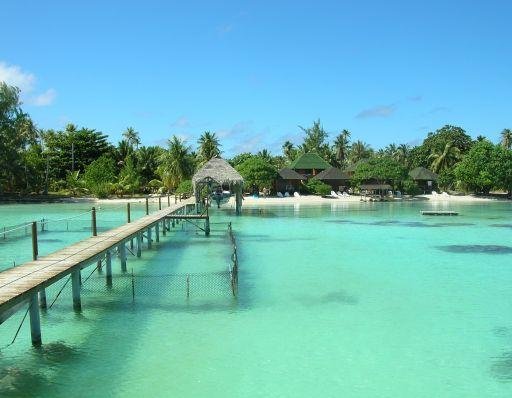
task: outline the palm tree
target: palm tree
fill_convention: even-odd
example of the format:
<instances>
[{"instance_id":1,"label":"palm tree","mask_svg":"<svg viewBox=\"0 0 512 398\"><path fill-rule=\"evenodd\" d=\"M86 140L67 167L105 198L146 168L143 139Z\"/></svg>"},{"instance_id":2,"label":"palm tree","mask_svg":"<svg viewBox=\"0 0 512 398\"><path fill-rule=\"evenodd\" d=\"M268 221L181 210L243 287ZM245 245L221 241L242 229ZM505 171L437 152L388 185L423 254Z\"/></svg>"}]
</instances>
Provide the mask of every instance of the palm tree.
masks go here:
<instances>
[{"instance_id":1,"label":"palm tree","mask_svg":"<svg viewBox=\"0 0 512 398\"><path fill-rule=\"evenodd\" d=\"M205 163L211 159L220 156L221 153L220 148L220 144L218 138L215 133L211 133L210 131L205 131L200 137L197 142L199 145L198 152L198 156L200 163Z\"/></svg>"},{"instance_id":2,"label":"palm tree","mask_svg":"<svg viewBox=\"0 0 512 398\"><path fill-rule=\"evenodd\" d=\"M405 144L400 144L396 149L393 158L399 163L403 166L407 168L409 167L411 149L409 145Z\"/></svg>"},{"instance_id":3,"label":"palm tree","mask_svg":"<svg viewBox=\"0 0 512 398\"><path fill-rule=\"evenodd\" d=\"M132 127L128 127L122 134L122 135L129 145L133 147L134 145L137 150L141 142L140 140L139 133Z\"/></svg>"},{"instance_id":4,"label":"palm tree","mask_svg":"<svg viewBox=\"0 0 512 398\"><path fill-rule=\"evenodd\" d=\"M453 142L447 142L443 150L438 150L432 153L429 157L430 160L432 160L431 167L430 167L433 172L438 173L447 169L453 166L461 157L460 149L454 146Z\"/></svg>"},{"instance_id":5,"label":"palm tree","mask_svg":"<svg viewBox=\"0 0 512 398\"><path fill-rule=\"evenodd\" d=\"M185 144L185 141L173 136L168 142L168 148L160 157L160 165L157 170L165 187L171 190L176 189L180 182L190 178L193 172L194 166L190 153L190 147Z\"/></svg>"},{"instance_id":6,"label":"palm tree","mask_svg":"<svg viewBox=\"0 0 512 398\"><path fill-rule=\"evenodd\" d=\"M297 154L297 149L295 148L293 143L288 140L282 145L283 154L286 159L288 162L292 162L295 158Z\"/></svg>"},{"instance_id":7,"label":"palm tree","mask_svg":"<svg viewBox=\"0 0 512 398\"><path fill-rule=\"evenodd\" d=\"M263 159L269 163L273 162L272 161L272 156L268 150L267 149L263 149L257 153L257 156Z\"/></svg>"},{"instance_id":8,"label":"palm tree","mask_svg":"<svg viewBox=\"0 0 512 398\"><path fill-rule=\"evenodd\" d=\"M502 146L507 149L511 149L512 147L512 130L510 129L504 129L501 134L502 139L501 142Z\"/></svg>"},{"instance_id":9,"label":"palm tree","mask_svg":"<svg viewBox=\"0 0 512 398\"><path fill-rule=\"evenodd\" d=\"M351 134L349 130L343 129L339 135L335 139L333 146L334 153L335 159L339 166L343 166L347 160L349 147L349 141Z\"/></svg>"},{"instance_id":10,"label":"palm tree","mask_svg":"<svg viewBox=\"0 0 512 398\"><path fill-rule=\"evenodd\" d=\"M369 145L364 142L360 140L354 142L350 147L349 160L354 164L360 161L361 160L366 159L370 157L373 151Z\"/></svg>"}]
</instances>

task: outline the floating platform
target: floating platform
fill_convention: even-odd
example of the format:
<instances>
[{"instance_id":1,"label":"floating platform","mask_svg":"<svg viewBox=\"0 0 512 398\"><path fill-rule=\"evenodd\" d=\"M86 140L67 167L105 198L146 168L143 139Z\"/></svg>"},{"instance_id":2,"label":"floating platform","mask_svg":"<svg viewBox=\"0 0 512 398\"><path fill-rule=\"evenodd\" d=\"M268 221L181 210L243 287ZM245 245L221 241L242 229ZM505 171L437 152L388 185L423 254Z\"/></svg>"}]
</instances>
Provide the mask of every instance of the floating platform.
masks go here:
<instances>
[{"instance_id":1,"label":"floating platform","mask_svg":"<svg viewBox=\"0 0 512 398\"><path fill-rule=\"evenodd\" d=\"M421 215L434 216L455 216L459 215L459 213L455 211L420 211Z\"/></svg>"}]
</instances>

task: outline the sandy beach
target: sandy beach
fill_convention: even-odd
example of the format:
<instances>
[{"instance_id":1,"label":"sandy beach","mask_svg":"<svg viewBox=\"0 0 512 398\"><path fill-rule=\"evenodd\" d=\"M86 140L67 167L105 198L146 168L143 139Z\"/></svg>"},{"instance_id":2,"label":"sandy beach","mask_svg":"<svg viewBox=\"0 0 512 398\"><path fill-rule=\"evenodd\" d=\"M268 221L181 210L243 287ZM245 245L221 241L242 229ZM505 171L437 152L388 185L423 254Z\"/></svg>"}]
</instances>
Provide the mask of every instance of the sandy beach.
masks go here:
<instances>
[{"instance_id":1,"label":"sandy beach","mask_svg":"<svg viewBox=\"0 0 512 398\"><path fill-rule=\"evenodd\" d=\"M244 205L258 205L256 206L294 204L319 205L337 203L357 203L361 202L361 196L357 195L351 195L347 197L337 198L322 197L313 195L302 195L299 197L287 197L281 198L274 196L264 198L262 197L244 196ZM419 195L412 198L404 198L403 201L415 201L448 202L456 203L465 202L469 203L474 202L486 202L505 201L509 200L505 198L485 197L480 197L472 195L451 195L447 196L426 194L427 195ZM129 198L131 197L119 198L99 199L87 197L89 198L70 198L65 201L74 202L79 202L103 204L145 203L145 198L141 197ZM158 203L158 196L149 196L149 203ZM162 196L162 205L167 204L167 196ZM234 205L234 197L231 197L229 203ZM170 201L174 204L174 196L171 194Z\"/></svg>"}]
</instances>

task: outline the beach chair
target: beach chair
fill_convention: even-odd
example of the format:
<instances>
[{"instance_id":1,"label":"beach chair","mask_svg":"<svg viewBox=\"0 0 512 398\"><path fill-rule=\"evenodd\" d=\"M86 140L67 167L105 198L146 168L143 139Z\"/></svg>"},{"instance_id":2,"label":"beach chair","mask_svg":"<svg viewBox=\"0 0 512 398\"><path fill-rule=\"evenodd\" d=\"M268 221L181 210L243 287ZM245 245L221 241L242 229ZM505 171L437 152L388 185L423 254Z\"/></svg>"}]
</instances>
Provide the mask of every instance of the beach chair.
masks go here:
<instances>
[{"instance_id":1,"label":"beach chair","mask_svg":"<svg viewBox=\"0 0 512 398\"><path fill-rule=\"evenodd\" d=\"M438 197L439 195L436 191L432 191L432 196L434 197Z\"/></svg>"},{"instance_id":2,"label":"beach chair","mask_svg":"<svg viewBox=\"0 0 512 398\"><path fill-rule=\"evenodd\" d=\"M299 192L295 191L293 195L295 196L293 197L299 198L301 195L300 196Z\"/></svg>"},{"instance_id":3,"label":"beach chair","mask_svg":"<svg viewBox=\"0 0 512 398\"><path fill-rule=\"evenodd\" d=\"M279 198L283 198L283 194L282 193L278 191L277 194L277 195Z\"/></svg>"},{"instance_id":4,"label":"beach chair","mask_svg":"<svg viewBox=\"0 0 512 398\"><path fill-rule=\"evenodd\" d=\"M339 198L339 197L336 192L335 192L331 190L330 195L328 195L332 198L340 199Z\"/></svg>"},{"instance_id":5,"label":"beach chair","mask_svg":"<svg viewBox=\"0 0 512 398\"><path fill-rule=\"evenodd\" d=\"M285 192L284 197L290 197L290 196L289 192Z\"/></svg>"},{"instance_id":6,"label":"beach chair","mask_svg":"<svg viewBox=\"0 0 512 398\"><path fill-rule=\"evenodd\" d=\"M441 194L441 196L445 198L449 198L450 196L447 192L443 191Z\"/></svg>"}]
</instances>

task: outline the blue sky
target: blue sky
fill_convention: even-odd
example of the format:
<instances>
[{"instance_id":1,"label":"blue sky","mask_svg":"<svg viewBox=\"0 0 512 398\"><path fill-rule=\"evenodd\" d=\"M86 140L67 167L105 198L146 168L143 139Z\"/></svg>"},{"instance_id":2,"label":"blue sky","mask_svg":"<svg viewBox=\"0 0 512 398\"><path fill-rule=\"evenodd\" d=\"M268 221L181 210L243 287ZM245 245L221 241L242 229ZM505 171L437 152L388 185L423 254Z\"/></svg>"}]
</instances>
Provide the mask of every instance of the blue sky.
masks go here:
<instances>
[{"instance_id":1,"label":"blue sky","mask_svg":"<svg viewBox=\"0 0 512 398\"><path fill-rule=\"evenodd\" d=\"M25 109L41 128L61 128L68 122L97 129L108 134L116 143L125 127L134 126L146 145L162 144L173 134L184 137L193 147L202 130L212 130L220 136L225 155L268 148L276 155L285 139L300 143L302 135L297 125L308 126L318 117L333 138L343 128L351 130L353 140L361 139L378 148L392 142L417 144L427 133L447 124L461 125L472 137L482 134L497 142L500 130L512 125L512 1L247 1L184 2L180 1L41 1L3 0L0 12L0 79L21 85Z\"/></svg>"}]
</instances>

